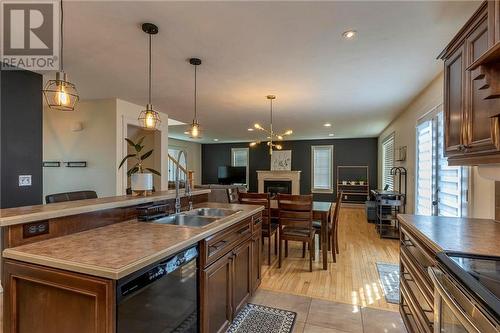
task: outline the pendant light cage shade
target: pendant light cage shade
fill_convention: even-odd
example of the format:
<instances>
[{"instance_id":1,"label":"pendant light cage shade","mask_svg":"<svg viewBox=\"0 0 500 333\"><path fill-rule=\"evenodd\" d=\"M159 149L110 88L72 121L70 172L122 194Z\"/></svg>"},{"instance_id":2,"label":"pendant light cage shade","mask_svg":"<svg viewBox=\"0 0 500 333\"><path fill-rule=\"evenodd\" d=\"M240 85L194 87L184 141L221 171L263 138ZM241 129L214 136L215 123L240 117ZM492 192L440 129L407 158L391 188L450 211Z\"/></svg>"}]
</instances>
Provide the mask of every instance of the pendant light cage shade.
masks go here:
<instances>
[{"instance_id":1,"label":"pendant light cage shade","mask_svg":"<svg viewBox=\"0 0 500 333\"><path fill-rule=\"evenodd\" d=\"M143 129L150 130L158 130L161 123L161 120L158 112L154 111L151 104L147 104L146 110L141 111L139 116L138 118L139 124Z\"/></svg>"},{"instance_id":2,"label":"pendant light cage shade","mask_svg":"<svg viewBox=\"0 0 500 333\"><path fill-rule=\"evenodd\" d=\"M52 109L56 110L67 111L74 111L76 105L79 99L78 92L74 84L68 81L65 72L57 72L55 80L49 80L44 88L43 93L48 106Z\"/></svg>"},{"instance_id":3,"label":"pendant light cage shade","mask_svg":"<svg viewBox=\"0 0 500 333\"><path fill-rule=\"evenodd\" d=\"M193 139L201 139L202 137L202 131L199 123L195 120L194 120L190 126L190 127L188 131L189 133L189 137Z\"/></svg>"}]
</instances>

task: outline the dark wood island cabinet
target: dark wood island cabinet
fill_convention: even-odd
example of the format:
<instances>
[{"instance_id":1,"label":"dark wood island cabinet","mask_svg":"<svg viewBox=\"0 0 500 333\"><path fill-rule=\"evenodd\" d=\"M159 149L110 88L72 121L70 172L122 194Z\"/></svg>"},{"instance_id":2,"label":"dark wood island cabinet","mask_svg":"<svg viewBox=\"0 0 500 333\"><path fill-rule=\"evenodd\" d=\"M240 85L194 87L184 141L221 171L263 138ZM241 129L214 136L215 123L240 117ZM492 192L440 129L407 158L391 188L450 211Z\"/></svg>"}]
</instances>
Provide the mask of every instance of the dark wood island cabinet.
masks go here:
<instances>
[{"instance_id":1,"label":"dark wood island cabinet","mask_svg":"<svg viewBox=\"0 0 500 333\"><path fill-rule=\"evenodd\" d=\"M60 212L46 212L47 207L41 208L43 220L49 227L48 233L32 236L21 233L25 224L40 223L31 215L24 224L21 218L16 216L16 220L0 220L5 235L3 256L4 312L3 329L4 333L43 333L64 332L87 333L115 333L117 329L117 288L119 280L174 254L188 247L198 246L198 276L200 333L219 332L225 330L261 283L261 239L262 206L233 205L199 202L199 207L230 208L237 212L201 228L138 222L130 205L120 204L123 208L110 208L106 202L104 213L91 207L84 208L85 213L65 216Z\"/></svg>"}]
</instances>

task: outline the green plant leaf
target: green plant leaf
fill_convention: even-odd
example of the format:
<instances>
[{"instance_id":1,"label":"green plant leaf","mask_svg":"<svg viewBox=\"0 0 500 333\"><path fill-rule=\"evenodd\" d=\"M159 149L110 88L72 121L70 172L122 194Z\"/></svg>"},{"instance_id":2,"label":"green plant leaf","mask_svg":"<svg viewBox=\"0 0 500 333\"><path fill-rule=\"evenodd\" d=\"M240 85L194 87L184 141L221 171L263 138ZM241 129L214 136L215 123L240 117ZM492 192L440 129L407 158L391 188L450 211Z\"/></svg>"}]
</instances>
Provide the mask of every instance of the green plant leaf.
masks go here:
<instances>
[{"instance_id":1,"label":"green plant leaf","mask_svg":"<svg viewBox=\"0 0 500 333\"><path fill-rule=\"evenodd\" d=\"M140 169L136 166L133 167L129 170L127 172L127 176L131 176L133 174L138 172L139 170Z\"/></svg>"},{"instance_id":2,"label":"green plant leaf","mask_svg":"<svg viewBox=\"0 0 500 333\"><path fill-rule=\"evenodd\" d=\"M135 147L136 152L138 153L145 147L142 145L136 144Z\"/></svg>"},{"instance_id":3,"label":"green plant leaf","mask_svg":"<svg viewBox=\"0 0 500 333\"><path fill-rule=\"evenodd\" d=\"M153 149L151 149L151 150L147 152L140 157L141 160L145 160L146 159L153 153Z\"/></svg>"},{"instance_id":4,"label":"green plant leaf","mask_svg":"<svg viewBox=\"0 0 500 333\"><path fill-rule=\"evenodd\" d=\"M138 140L137 145L141 145L143 142L145 138L145 136L142 137Z\"/></svg>"},{"instance_id":5,"label":"green plant leaf","mask_svg":"<svg viewBox=\"0 0 500 333\"><path fill-rule=\"evenodd\" d=\"M128 158L134 157L137 155L135 154L128 154L128 155L124 157L119 166L119 170Z\"/></svg>"},{"instance_id":6,"label":"green plant leaf","mask_svg":"<svg viewBox=\"0 0 500 333\"><path fill-rule=\"evenodd\" d=\"M151 168L144 168L147 170L156 175L161 176L161 173Z\"/></svg>"},{"instance_id":7,"label":"green plant leaf","mask_svg":"<svg viewBox=\"0 0 500 333\"><path fill-rule=\"evenodd\" d=\"M136 145L133 141L127 138L124 139L128 142L127 143L132 147L135 147Z\"/></svg>"}]
</instances>

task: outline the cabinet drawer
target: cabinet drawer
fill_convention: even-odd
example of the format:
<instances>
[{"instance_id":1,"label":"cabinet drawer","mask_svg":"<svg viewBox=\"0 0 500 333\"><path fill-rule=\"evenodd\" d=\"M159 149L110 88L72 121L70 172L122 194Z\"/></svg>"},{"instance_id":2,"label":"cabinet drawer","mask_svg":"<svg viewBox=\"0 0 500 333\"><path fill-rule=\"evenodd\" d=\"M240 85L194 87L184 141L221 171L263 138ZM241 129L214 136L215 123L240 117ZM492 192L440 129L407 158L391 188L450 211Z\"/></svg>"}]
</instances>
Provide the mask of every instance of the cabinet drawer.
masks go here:
<instances>
[{"instance_id":1,"label":"cabinet drawer","mask_svg":"<svg viewBox=\"0 0 500 333\"><path fill-rule=\"evenodd\" d=\"M416 322L415 316L414 315L411 311L410 307L407 301L402 293L400 293L400 313L403 320L407 329L408 333L420 333L422 332Z\"/></svg>"},{"instance_id":2,"label":"cabinet drawer","mask_svg":"<svg viewBox=\"0 0 500 333\"><path fill-rule=\"evenodd\" d=\"M418 266L414 262L410 257L406 249L402 247L400 253L400 257L402 268L404 271L404 273L409 273L417 284L421 292L426 299L429 305L433 306L434 302L433 300L434 288L429 275Z\"/></svg>"},{"instance_id":3,"label":"cabinet drawer","mask_svg":"<svg viewBox=\"0 0 500 333\"><path fill-rule=\"evenodd\" d=\"M406 229L402 227L401 230L401 237L400 241L401 251L404 251L407 256L415 265L423 275L426 279L429 285L433 285L427 273L428 267L435 266L436 264L433 253L425 248L422 244L406 231Z\"/></svg>"},{"instance_id":4,"label":"cabinet drawer","mask_svg":"<svg viewBox=\"0 0 500 333\"><path fill-rule=\"evenodd\" d=\"M401 276L400 281L400 291L409 309L409 313L412 315L419 332L428 333L432 333L433 331L432 323L429 319L429 316L433 314L431 312L428 316L420 306L418 301L414 295L409 285L407 280Z\"/></svg>"},{"instance_id":5,"label":"cabinet drawer","mask_svg":"<svg viewBox=\"0 0 500 333\"><path fill-rule=\"evenodd\" d=\"M252 216L252 234L260 233L262 229L262 213L260 213Z\"/></svg>"},{"instance_id":6,"label":"cabinet drawer","mask_svg":"<svg viewBox=\"0 0 500 333\"><path fill-rule=\"evenodd\" d=\"M235 246L251 236L252 224L252 218L250 217L225 230L222 231L200 242L201 266L206 267L230 251L234 249Z\"/></svg>"}]
</instances>

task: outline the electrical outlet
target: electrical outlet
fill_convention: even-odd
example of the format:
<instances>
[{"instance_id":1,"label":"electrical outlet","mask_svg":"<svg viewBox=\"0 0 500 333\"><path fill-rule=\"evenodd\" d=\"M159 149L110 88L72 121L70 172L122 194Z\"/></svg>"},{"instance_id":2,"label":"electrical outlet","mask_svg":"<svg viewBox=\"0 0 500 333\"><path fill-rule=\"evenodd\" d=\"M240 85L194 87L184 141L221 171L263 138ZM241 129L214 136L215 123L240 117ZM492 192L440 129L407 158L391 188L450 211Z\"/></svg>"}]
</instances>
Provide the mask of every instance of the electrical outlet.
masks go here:
<instances>
[{"instance_id":1,"label":"electrical outlet","mask_svg":"<svg viewBox=\"0 0 500 333\"><path fill-rule=\"evenodd\" d=\"M19 175L19 187L26 186L31 186L32 184L32 176L30 175Z\"/></svg>"}]
</instances>

